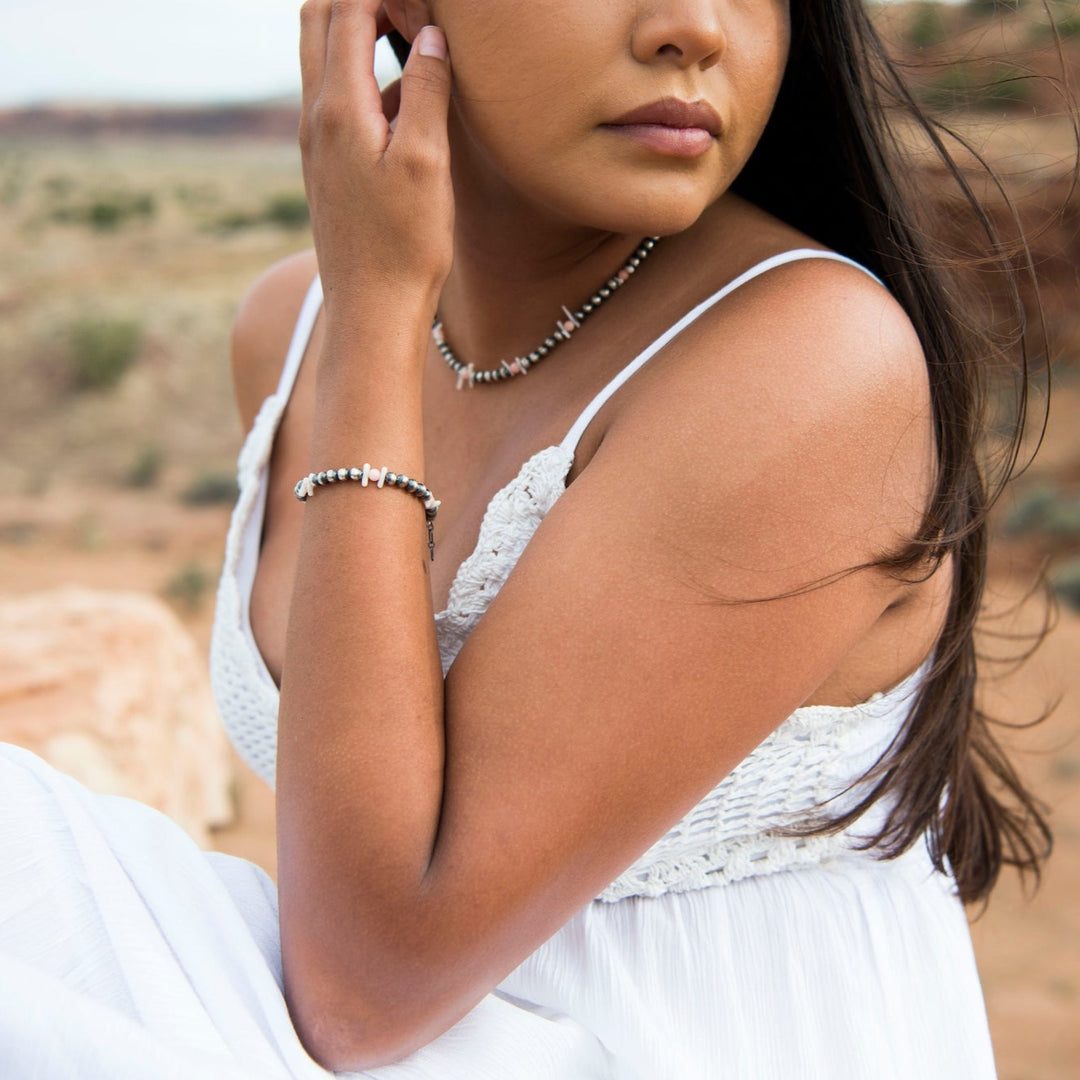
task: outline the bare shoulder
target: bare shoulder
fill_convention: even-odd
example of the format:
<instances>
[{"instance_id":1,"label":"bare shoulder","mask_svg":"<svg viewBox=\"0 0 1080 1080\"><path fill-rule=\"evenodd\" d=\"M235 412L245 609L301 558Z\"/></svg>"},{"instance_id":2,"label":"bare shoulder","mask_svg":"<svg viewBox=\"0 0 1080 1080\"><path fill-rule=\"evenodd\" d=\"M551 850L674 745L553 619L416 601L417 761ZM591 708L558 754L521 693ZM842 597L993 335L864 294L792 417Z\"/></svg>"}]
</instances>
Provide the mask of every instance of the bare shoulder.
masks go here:
<instances>
[{"instance_id":1,"label":"bare shoulder","mask_svg":"<svg viewBox=\"0 0 1080 1080\"><path fill-rule=\"evenodd\" d=\"M846 420L846 430L880 430L886 438L920 417L927 417L930 403L926 361L918 335L907 313L884 285L860 268L834 259L808 258L779 266L752 281L732 295L726 336L730 347L756 359L756 377L777 405L798 406L810 424L819 419ZM716 322L703 325L703 333L717 333L720 328Z\"/></svg>"},{"instance_id":2,"label":"bare shoulder","mask_svg":"<svg viewBox=\"0 0 1080 1080\"><path fill-rule=\"evenodd\" d=\"M671 498L671 510L713 568L733 557L748 565L803 564L788 583L795 588L810 564L823 574L878 558L915 530L932 485L935 453L932 412L925 357L910 318L887 289L861 269L835 260L805 259L775 267L732 292L677 339L666 362L648 374L648 382L616 416L598 454L663 455L668 463L657 470L694 477L693 491L710 493L708 498Z\"/></svg>"},{"instance_id":3,"label":"bare shoulder","mask_svg":"<svg viewBox=\"0 0 1080 1080\"><path fill-rule=\"evenodd\" d=\"M287 258L273 265L254 282L241 302L233 327L231 350L235 398L244 428L249 429L263 401L276 389L289 342L306 293L318 270L314 251L307 251Z\"/></svg>"}]
</instances>

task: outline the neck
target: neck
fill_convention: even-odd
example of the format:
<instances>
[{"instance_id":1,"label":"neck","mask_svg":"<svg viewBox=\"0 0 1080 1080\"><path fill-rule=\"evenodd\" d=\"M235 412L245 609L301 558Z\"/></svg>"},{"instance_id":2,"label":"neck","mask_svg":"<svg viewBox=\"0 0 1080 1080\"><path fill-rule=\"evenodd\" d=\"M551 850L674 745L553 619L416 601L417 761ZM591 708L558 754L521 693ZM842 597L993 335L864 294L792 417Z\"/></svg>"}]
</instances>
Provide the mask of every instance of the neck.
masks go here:
<instances>
[{"instance_id":1,"label":"neck","mask_svg":"<svg viewBox=\"0 0 1080 1080\"><path fill-rule=\"evenodd\" d=\"M497 367L500 360L527 353L552 332L563 305L574 308L628 260L642 238L592 229L557 218L543 207L528 203L484 162L478 160L475 148L463 145L465 137L451 124L454 193L456 202L454 263L440 298L439 311L449 343L462 362L473 362L478 367Z\"/></svg>"}]
</instances>

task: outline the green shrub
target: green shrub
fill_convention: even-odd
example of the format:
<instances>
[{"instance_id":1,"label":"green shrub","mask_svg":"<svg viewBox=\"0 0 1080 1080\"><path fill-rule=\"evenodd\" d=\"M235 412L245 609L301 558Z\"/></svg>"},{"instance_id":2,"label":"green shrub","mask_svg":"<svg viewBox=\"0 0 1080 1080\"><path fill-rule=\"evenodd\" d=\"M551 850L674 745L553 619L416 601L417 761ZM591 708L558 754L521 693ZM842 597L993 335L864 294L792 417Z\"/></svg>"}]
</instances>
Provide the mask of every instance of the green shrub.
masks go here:
<instances>
[{"instance_id":1,"label":"green shrub","mask_svg":"<svg viewBox=\"0 0 1080 1080\"><path fill-rule=\"evenodd\" d=\"M1068 15L1057 21L1055 25L1059 35L1063 38L1077 36L1080 32L1080 12Z\"/></svg>"},{"instance_id":2,"label":"green shrub","mask_svg":"<svg viewBox=\"0 0 1080 1080\"><path fill-rule=\"evenodd\" d=\"M1065 564L1050 576L1055 593L1062 603L1074 610L1080 612L1080 556Z\"/></svg>"},{"instance_id":3,"label":"green shrub","mask_svg":"<svg viewBox=\"0 0 1080 1080\"><path fill-rule=\"evenodd\" d=\"M166 597L190 612L196 612L201 608L213 583L211 575L196 561L187 564L168 580L163 591Z\"/></svg>"},{"instance_id":4,"label":"green shrub","mask_svg":"<svg viewBox=\"0 0 1080 1080\"><path fill-rule=\"evenodd\" d=\"M105 199L99 199L90 203L85 210L85 220L94 228L102 231L114 229L120 225L126 216L123 206L115 200Z\"/></svg>"},{"instance_id":5,"label":"green shrub","mask_svg":"<svg viewBox=\"0 0 1080 1080\"><path fill-rule=\"evenodd\" d=\"M256 215L246 211L236 210L230 210L219 216L213 228L223 232L233 232L253 227L261 223L261 219Z\"/></svg>"},{"instance_id":6,"label":"green shrub","mask_svg":"<svg viewBox=\"0 0 1080 1080\"><path fill-rule=\"evenodd\" d=\"M950 109L959 107L965 104L973 84L972 76L967 68L957 65L949 65L940 76L921 87L920 94L925 104L942 109Z\"/></svg>"},{"instance_id":7,"label":"green shrub","mask_svg":"<svg viewBox=\"0 0 1080 1080\"><path fill-rule=\"evenodd\" d=\"M1003 530L1007 536L1020 536L1028 532L1041 530L1049 513L1059 497L1059 493L1055 486L1041 485L1029 489L1017 495L1014 505L1004 521Z\"/></svg>"},{"instance_id":8,"label":"green shrub","mask_svg":"<svg viewBox=\"0 0 1080 1080\"><path fill-rule=\"evenodd\" d=\"M979 17L991 17L1015 11L1022 5L1023 0L967 0L966 9Z\"/></svg>"},{"instance_id":9,"label":"green shrub","mask_svg":"<svg viewBox=\"0 0 1080 1080\"><path fill-rule=\"evenodd\" d=\"M265 225L281 228L294 229L306 228L310 221L310 213L306 198L302 193L287 193L277 195L268 200L261 210L255 211L235 209L227 211L220 215L216 222L216 228L222 231L229 232Z\"/></svg>"},{"instance_id":10,"label":"green shrub","mask_svg":"<svg viewBox=\"0 0 1080 1080\"><path fill-rule=\"evenodd\" d=\"M207 506L233 502L237 496L238 488L235 474L216 471L206 471L196 477L182 495L182 501L188 506Z\"/></svg>"},{"instance_id":11,"label":"green shrub","mask_svg":"<svg viewBox=\"0 0 1080 1080\"><path fill-rule=\"evenodd\" d=\"M1080 497L1074 496L1070 498L1063 498L1056 503L1045 522L1044 530L1051 538L1066 540L1080 538Z\"/></svg>"},{"instance_id":12,"label":"green shrub","mask_svg":"<svg viewBox=\"0 0 1080 1080\"><path fill-rule=\"evenodd\" d=\"M140 325L136 321L93 317L81 317L68 326L67 336L71 375L76 388L82 390L107 390L118 384L137 359L142 333Z\"/></svg>"},{"instance_id":13,"label":"green shrub","mask_svg":"<svg viewBox=\"0 0 1080 1080\"><path fill-rule=\"evenodd\" d=\"M1004 521L1003 530L1007 536L1016 537L1031 533L1036 533L1053 539L1066 540L1080 538L1080 494L1066 495L1055 486L1041 485L1032 488L1018 496L1013 508Z\"/></svg>"},{"instance_id":14,"label":"green shrub","mask_svg":"<svg viewBox=\"0 0 1080 1080\"><path fill-rule=\"evenodd\" d=\"M946 30L938 4L928 0L924 0L916 6L905 35L910 45L917 49L929 48L944 41L946 37Z\"/></svg>"},{"instance_id":15,"label":"green shrub","mask_svg":"<svg viewBox=\"0 0 1080 1080\"><path fill-rule=\"evenodd\" d=\"M267 204L263 217L267 222L283 228L304 228L308 226L310 219L310 213L306 197L302 194L282 194L271 198Z\"/></svg>"},{"instance_id":16,"label":"green shrub","mask_svg":"<svg viewBox=\"0 0 1080 1080\"><path fill-rule=\"evenodd\" d=\"M1030 81L1021 71L1006 65L995 65L985 72L956 63L947 68L940 77L924 86L920 93L925 104L941 109L961 109L986 110L1027 103L1031 100Z\"/></svg>"},{"instance_id":17,"label":"green shrub","mask_svg":"<svg viewBox=\"0 0 1080 1080\"><path fill-rule=\"evenodd\" d=\"M158 481L165 455L159 446L149 446L142 449L137 456L126 478L128 486L139 489L152 488Z\"/></svg>"},{"instance_id":18,"label":"green shrub","mask_svg":"<svg viewBox=\"0 0 1080 1080\"><path fill-rule=\"evenodd\" d=\"M154 196L148 193L110 192L93 195L86 203L65 203L56 207L51 213L52 220L67 224L85 224L98 231L112 231L132 220L150 221L156 213L157 205Z\"/></svg>"},{"instance_id":19,"label":"green shrub","mask_svg":"<svg viewBox=\"0 0 1080 1080\"><path fill-rule=\"evenodd\" d=\"M992 70L991 76L973 103L975 107L988 108L1004 105L1019 105L1031 103L1031 79L1020 70L1006 65L996 65Z\"/></svg>"}]
</instances>

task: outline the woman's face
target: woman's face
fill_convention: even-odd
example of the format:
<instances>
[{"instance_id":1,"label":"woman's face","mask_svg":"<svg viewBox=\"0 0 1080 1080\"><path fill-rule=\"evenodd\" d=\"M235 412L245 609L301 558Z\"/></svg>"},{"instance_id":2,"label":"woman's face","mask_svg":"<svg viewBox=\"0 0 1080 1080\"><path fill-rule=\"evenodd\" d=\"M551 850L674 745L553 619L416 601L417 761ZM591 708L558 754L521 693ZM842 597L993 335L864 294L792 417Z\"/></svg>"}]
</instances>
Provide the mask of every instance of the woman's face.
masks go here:
<instances>
[{"instance_id":1,"label":"woman's face","mask_svg":"<svg viewBox=\"0 0 1080 1080\"><path fill-rule=\"evenodd\" d=\"M615 232L668 234L687 228L728 188L752 152L771 112L787 57L789 34L787 0L400 0L411 38L425 15L444 29L449 43L454 75L451 133L455 167L471 169L470 181L486 186L491 197L510 191L557 218ZM673 133L670 124L614 125L625 113L665 99L710 105L720 123L717 134Z\"/></svg>"}]
</instances>

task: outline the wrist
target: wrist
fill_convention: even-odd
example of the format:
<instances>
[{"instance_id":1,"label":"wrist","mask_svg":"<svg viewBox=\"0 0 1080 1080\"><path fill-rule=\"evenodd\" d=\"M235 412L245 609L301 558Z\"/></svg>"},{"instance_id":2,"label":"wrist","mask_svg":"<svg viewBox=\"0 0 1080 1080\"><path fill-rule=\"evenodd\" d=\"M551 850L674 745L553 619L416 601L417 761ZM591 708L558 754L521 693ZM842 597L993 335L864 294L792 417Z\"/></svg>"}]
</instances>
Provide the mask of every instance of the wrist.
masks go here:
<instances>
[{"instance_id":1,"label":"wrist","mask_svg":"<svg viewBox=\"0 0 1080 1080\"><path fill-rule=\"evenodd\" d=\"M349 335L360 334L367 336L377 329L416 326L422 328L425 334L429 331L436 314L442 290L442 283L423 279L410 278L405 280L368 280L352 281L346 286L336 286L323 282L324 316L327 332L338 332Z\"/></svg>"},{"instance_id":2,"label":"wrist","mask_svg":"<svg viewBox=\"0 0 1080 1080\"><path fill-rule=\"evenodd\" d=\"M418 385L431 344L431 328L436 308L435 301L427 304L412 298L386 299L370 294L361 302L326 310L318 382L364 381L364 372L374 375L383 395Z\"/></svg>"}]
</instances>

